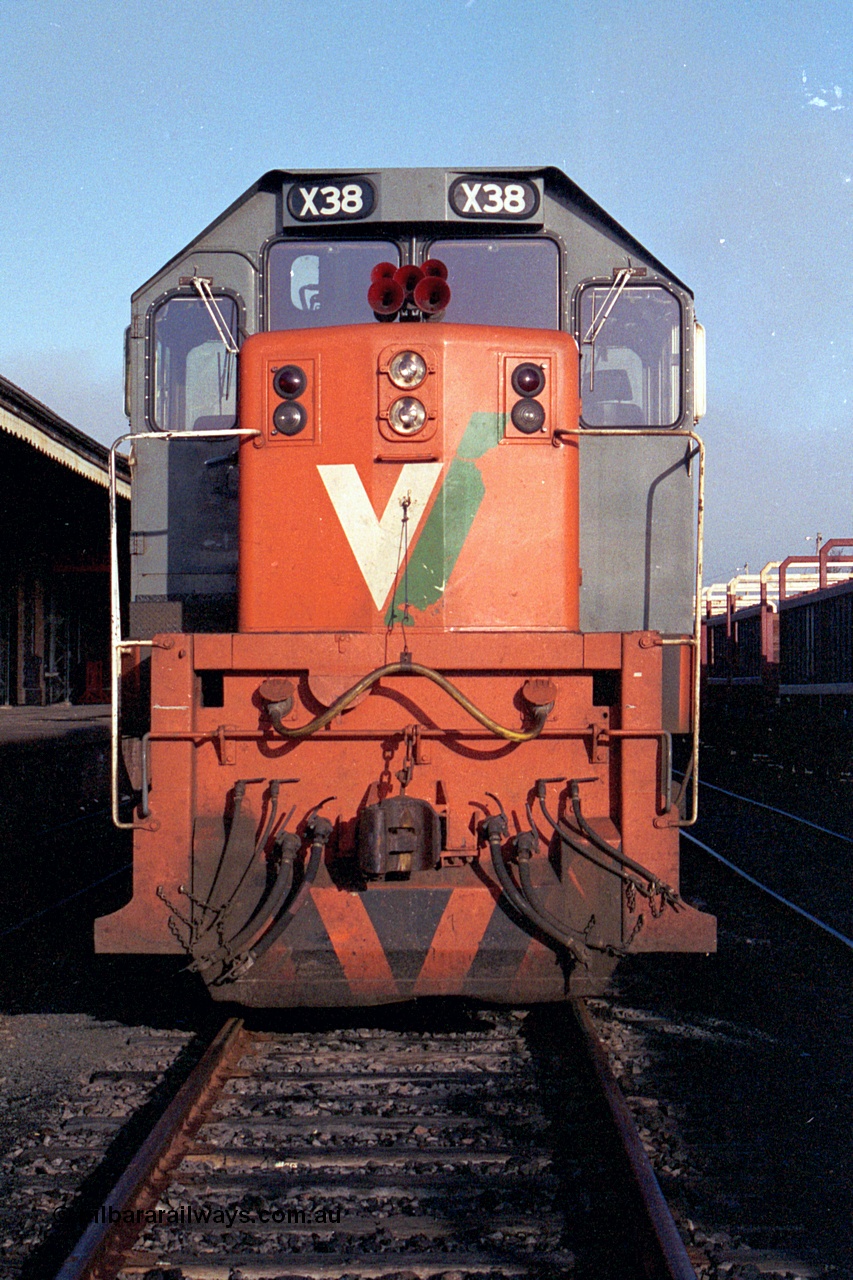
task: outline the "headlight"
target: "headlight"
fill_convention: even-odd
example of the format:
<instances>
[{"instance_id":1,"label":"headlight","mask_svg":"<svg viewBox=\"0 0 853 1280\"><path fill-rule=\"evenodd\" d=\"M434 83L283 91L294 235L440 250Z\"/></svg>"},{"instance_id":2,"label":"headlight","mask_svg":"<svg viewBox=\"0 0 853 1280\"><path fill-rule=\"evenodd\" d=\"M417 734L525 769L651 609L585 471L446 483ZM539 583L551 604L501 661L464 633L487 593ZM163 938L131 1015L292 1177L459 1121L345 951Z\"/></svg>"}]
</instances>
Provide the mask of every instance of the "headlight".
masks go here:
<instances>
[{"instance_id":1,"label":"headlight","mask_svg":"<svg viewBox=\"0 0 853 1280\"><path fill-rule=\"evenodd\" d=\"M414 397L402 397L394 402L390 407L388 414L390 425L398 434L407 436L412 435L421 430L426 421L427 414L424 405Z\"/></svg>"},{"instance_id":2,"label":"headlight","mask_svg":"<svg viewBox=\"0 0 853 1280\"><path fill-rule=\"evenodd\" d=\"M286 400L279 404L273 414L273 427L275 431L286 436L293 436L299 433L304 429L307 419L307 414L303 405L295 400Z\"/></svg>"},{"instance_id":3,"label":"headlight","mask_svg":"<svg viewBox=\"0 0 853 1280\"><path fill-rule=\"evenodd\" d=\"M545 411L542 405L536 400L526 398L518 401L513 407L511 413L511 420L516 429L525 434L533 434L541 430L545 421Z\"/></svg>"},{"instance_id":4,"label":"headlight","mask_svg":"<svg viewBox=\"0 0 853 1280\"><path fill-rule=\"evenodd\" d=\"M389 367L389 376L394 385L402 389L410 389L419 386L426 377L427 370L426 363L420 355L412 351L404 351L397 354L392 360Z\"/></svg>"}]
</instances>

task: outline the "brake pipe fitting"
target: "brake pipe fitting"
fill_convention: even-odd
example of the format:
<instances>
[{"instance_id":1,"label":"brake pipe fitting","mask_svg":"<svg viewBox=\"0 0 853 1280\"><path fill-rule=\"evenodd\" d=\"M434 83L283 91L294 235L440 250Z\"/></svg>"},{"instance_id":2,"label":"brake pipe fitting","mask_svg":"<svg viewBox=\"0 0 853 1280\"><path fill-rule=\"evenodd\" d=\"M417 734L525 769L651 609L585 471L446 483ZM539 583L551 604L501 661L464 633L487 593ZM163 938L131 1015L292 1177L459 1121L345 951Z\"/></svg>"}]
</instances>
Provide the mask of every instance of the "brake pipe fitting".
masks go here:
<instances>
[{"instance_id":1,"label":"brake pipe fitting","mask_svg":"<svg viewBox=\"0 0 853 1280\"><path fill-rule=\"evenodd\" d=\"M507 819L499 800L493 796L500 807L500 813L486 818L481 825L481 834L488 844L495 873L508 900L521 917L540 932L563 947L576 962L588 969L590 961L589 951L583 941L573 937L563 927L557 928L541 915L520 892L513 881L504 859L502 841L508 834Z\"/></svg>"}]
</instances>

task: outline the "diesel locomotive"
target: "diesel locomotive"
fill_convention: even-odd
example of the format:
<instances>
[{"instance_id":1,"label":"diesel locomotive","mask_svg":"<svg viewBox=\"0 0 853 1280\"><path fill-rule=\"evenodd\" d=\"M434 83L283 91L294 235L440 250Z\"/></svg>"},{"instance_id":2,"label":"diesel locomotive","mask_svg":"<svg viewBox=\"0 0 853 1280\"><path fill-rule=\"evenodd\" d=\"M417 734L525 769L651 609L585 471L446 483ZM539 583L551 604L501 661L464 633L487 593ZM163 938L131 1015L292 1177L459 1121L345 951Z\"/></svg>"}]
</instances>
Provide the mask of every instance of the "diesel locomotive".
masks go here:
<instances>
[{"instance_id":1,"label":"diesel locomotive","mask_svg":"<svg viewBox=\"0 0 853 1280\"><path fill-rule=\"evenodd\" d=\"M125 352L133 482L129 616L124 621L116 568L113 579L113 802L116 825L134 830L133 898L95 926L99 952L184 953L216 998L256 1006L373 1004L442 994L521 1004L601 991L620 955L642 951L713 951L716 923L679 894L679 828L695 819L703 452L694 428L704 406L704 342L689 289L558 169L269 172L134 294ZM691 763L680 789L672 782L673 735L687 735Z\"/></svg>"}]
</instances>

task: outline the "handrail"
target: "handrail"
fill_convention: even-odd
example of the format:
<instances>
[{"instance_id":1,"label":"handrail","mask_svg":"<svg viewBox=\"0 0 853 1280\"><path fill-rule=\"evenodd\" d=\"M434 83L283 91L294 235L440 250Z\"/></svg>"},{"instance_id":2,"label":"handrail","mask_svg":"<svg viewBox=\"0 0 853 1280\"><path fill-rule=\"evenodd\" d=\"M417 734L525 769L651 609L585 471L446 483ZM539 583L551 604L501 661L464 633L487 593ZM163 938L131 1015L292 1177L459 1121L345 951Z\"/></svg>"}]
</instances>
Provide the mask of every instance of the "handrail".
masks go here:
<instances>
[{"instance_id":1,"label":"handrail","mask_svg":"<svg viewBox=\"0 0 853 1280\"><path fill-rule=\"evenodd\" d=\"M818 552L819 572L819 589L825 589L828 585L828 564L830 551L839 547L847 549L853 548L853 539L843 538L832 538L823 544ZM845 557L836 557L843 561Z\"/></svg>"},{"instance_id":2,"label":"handrail","mask_svg":"<svg viewBox=\"0 0 853 1280\"><path fill-rule=\"evenodd\" d=\"M661 637L661 645L688 645L693 649L692 738L690 769L691 803L690 817L677 821L678 828L693 826L698 819L699 741L702 625L702 583L704 562L705 450L703 441L694 431L686 429L648 428L579 428L561 429L554 436L561 442L568 438L579 439L590 436L607 437L611 436L681 438L692 440L695 444L699 462L698 474L693 638L689 639ZM689 451L686 461L690 462L694 454Z\"/></svg>"},{"instance_id":3,"label":"handrail","mask_svg":"<svg viewBox=\"0 0 853 1280\"><path fill-rule=\"evenodd\" d=\"M118 446L128 441L143 439L151 441L192 440L233 437L256 437L261 433L253 429L232 428L228 429L181 432L175 431L127 433L117 438L110 447L109 458L110 581L111 714L111 812L114 826L119 830L150 829L150 822L121 822L119 814L118 782L120 749L120 709L121 653L136 648L151 648L155 642L140 640L122 640L121 623L117 521L117 476L116 457Z\"/></svg>"}]
</instances>

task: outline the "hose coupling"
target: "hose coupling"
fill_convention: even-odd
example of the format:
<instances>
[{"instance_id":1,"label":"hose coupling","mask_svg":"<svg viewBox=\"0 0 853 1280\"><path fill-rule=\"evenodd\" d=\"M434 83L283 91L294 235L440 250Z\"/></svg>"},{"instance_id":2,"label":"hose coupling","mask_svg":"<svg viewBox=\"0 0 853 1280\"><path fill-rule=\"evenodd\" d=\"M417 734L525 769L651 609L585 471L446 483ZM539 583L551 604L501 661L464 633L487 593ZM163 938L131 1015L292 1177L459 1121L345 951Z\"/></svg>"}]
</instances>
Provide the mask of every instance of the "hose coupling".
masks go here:
<instances>
[{"instance_id":1,"label":"hose coupling","mask_svg":"<svg viewBox=\"0 0 853 1280\"><path fill-rule=\"evenodd\" d=\"M276 836L275 844L280 860L285 863L294 861L302 846L302 842L299 836L293 832L283 830Z\"/></svg>"},{"instance_id":2,"label":"hose coupling","mask_svg":"<svg viewBox=\"0 0 853 1280\"><path fill-rule=\"evenodd\" d=\"M498 843L506 837L508 833L508 827L506 816L502 813L496 815L492 815L485 819L481 825L481 835L484 841L491 843L497 841Z\"/></svg>"},{"instance_id":3,"label":"hose coupling","mask_svg":"<svg viewBox=\"0 0 853 1280\"><path fill-rule=\"evenodd\" d=\"M323 846L327 845L332 834L333 824L328 818L315 813L309 820L305 830L306 837L310 840L311 844Z\"/></svg>"},{"instance_id":4,"label":"hose coupling","mask_svg":"<svg viewBox=\"0 0 853 1280\"><path fill-rule=\"evenodd\" d=\"M539 840L535 832L531 831L521 831L515 838L514 844L515 854L517 862L529 862L534 855L538 852Z\"/></svg>"}]
</instances>

